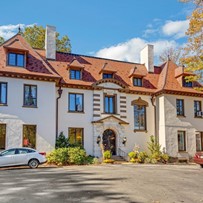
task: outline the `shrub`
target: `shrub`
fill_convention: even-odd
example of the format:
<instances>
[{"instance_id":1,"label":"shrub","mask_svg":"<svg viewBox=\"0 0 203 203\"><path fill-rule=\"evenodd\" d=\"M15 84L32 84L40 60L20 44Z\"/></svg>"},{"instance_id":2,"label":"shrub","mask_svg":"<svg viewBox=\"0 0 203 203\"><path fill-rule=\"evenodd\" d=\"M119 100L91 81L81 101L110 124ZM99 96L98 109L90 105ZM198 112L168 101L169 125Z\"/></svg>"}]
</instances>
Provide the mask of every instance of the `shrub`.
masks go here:
<instances>
[{"instance_id":1,"label":"shrub","mask_svg":"<svg viewBox=\"0 0 203 203\"><path fill-rule=\"evenodd\" d=\"M47 155L47 162L51 164L62 165L66 165L68 162L69 155L68 154L68 148L59 148L52 151L52 152Z\"/></svg>"},{"instance_id":2,"label":"shrub","mask_svg":"<svg viewBox=\"0 0 203 203\"><path fill-rule=\"evenodd\" d=\"M47 161L49 164L64 165L71 164L75 164L79 165L87 163L91 163L91 160L94 159L87 156L85 150L80 147L69 147L67 148L59 148L54 150L50 153L47 156Z\"/></svg>"},{"instance_id":3,"label":"shrub","mask_svg":"<svg viewBox=\"0 0 203 203\"><path fill-rule=\"evenodd\" d=\"M135 158L134 159L137 157L137 153L133 151L132 151L128 153L129 158L131 159Z\"/></svg>"},{"instance_id":4,"label":"shrub","mask_svg":"<svg viewBox=\"0 0 203 203\"><path fill-rule=\"evenodd\" d=\"M68 163L71 164L75 164L79 165L84 164L87 156L86 157L86 153L85 150L80 147L69 147L68 150Z\"/></svg>"},{"instance_id":5,"label":"shrub","mask_svg":"<svg viewBox=\"0 0 203 203\"><path fill-rule=\"evenodd\" d=\"M156 164L158 161L156 159L152 158L151 161L152 164Z\"/></svg>"},{"instance_id":6,"label":"shrub","mask_svg":"<svg viewBox=\"0 0 203 203\"><path fill-rule=\"evenodd\" d=\"M138 162L140 163L144 163L146 158L148 157L147 153L143 151L144 152L140 152L138 155Z\"/></svg>"},{"instance_id":7,"label":"shrub","mask_svg":"<svg viewBox=\"0 0 203 203\"><path fill-rule=\"evenodd\" d=\"M148 148L151 154L152 154L156 153L161 154L161 145L159 145L159 143L155 140L155 136L150 136L150 142L148 142Z\"/></svg>"},{"instance_id":8,"label":"shrub","mask_svg":"<svg viewBox=\"0 0 203 203\"><path fill-rule=\"evenodd\" d=\"M100 163L98 158L93 158L93 160L92 164L99 164Z\"/></svg>"},{"instance_id":9,"label":"shrub","mask_svg":"<svg viewBox=\"0 0 203 203\"><path fill-rule=\"evenodd\" d=\"M161 159L162 163L167 163L169 161L169 157L168 154L164 154L166 153L162 154L161 155Z\"/></svg>"},{"instance_id":10,"label":"shrub","mask_svg":"<svg viewBox=\"0 0 203 203\"><path fill-rule=\"evenodd\" d=\"M112 155L110 150L106 150L105 152L104 150L103 156L104 160L111 159Z\"/></svg>"},{"instance_id":11,"label":"shrub","mask_svg":"<svg viewBox=\"0 0 203 203\"><path fill-rule=\"evenodd\" d=\"M56 149L61 148L67 148L69 146L69 142L68 137L67 139L63 133L62 131L58 137L57 136L56 143Z\"/></svg>"},{"instance_id":12,"label":"shrub","mask_svg":"<svg viewBox=\"0 0 203 203\"><path fill-rule=\"evenodd\" d=\"M102 163L112 163L113 165L114 161L113 159L106 159L102 161L104 162Z\"/></svg>"},{"instance_id":13,"label":"shrub","mask_svg":"<svg viewBox=\"0 0 203 203\"><path fill-rule=\"evenodd\" d=\"M144 163L148 164L151 163L151 160L148 156L146 159L145 157Z\"/></svg>"}]
</instances>

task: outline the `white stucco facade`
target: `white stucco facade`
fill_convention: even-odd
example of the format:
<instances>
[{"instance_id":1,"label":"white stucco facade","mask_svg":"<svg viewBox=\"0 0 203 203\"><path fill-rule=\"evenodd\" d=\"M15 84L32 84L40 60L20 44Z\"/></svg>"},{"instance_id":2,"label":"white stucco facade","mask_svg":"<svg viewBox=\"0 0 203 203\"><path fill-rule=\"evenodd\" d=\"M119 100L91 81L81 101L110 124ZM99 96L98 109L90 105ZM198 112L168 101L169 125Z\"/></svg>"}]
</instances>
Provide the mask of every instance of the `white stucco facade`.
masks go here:
<instances>
[{"instance_id":1,"label":"white stucco facade","mask_svg":"<svg viewBox=\"0 0 203 203\"><path fill-rule=\"evenodd\" d=\"M159 96L157 99L158 111L157 116L158 129L159 141L161 145L171 157L191 157L195 154L196 150L196 134L203 131L203 118L196 118L194 115L194 101L199 101L203 102L203 98L198 97L194 97L175 95L170 95L164 94L166 95ZM186 151L182 152L178 151L178 131L184 131L186 140ZM184 99L184 108L185 116L177 116L176 109L176 99Z\"/></svg>"},{"instance_id":2,"label":"white stucco facade","mask_svg":"<svg viewBox=\"0 0 203 203\"><path fill-rule=\"evenodd\" d=\"M81 89L63 88L63 93L61 98L59 101L59 133L62 132L68 137L68 128L83 128L84 136L84 148L86 149L87 153L96 156L101 156L101 151L100 147L97 143L97 137L100 136L102 140L104 131L108 129L113 130L116 136L116 154L118 155L120 149L126 153L131 152L135 145L140 147L140 150L147 150L147 143L149 140L150 136L155 134L154 122L154 108L151 102L151 96L122 93L118 90L123 88L113 83L103 83L98 86L100 87L104 87L100 90L87 90ZM146 122L147 127L146 131L134 131L134 110L131 102L139 98L146 101L148 105L146 108ZM68 101L69 103L68 94L71 93L76 93L84 95L84 112L69 112L68 109ZM104 113L104 94L111 95L116 95L116 114L113 114L114 117L109 117L111 114ZM127 141L125 145L122 142L124 137L126 137ZM120 123L120 119L127 123L127 124ZM102 122L98 122L101 118Z\"/></svg>"},{"instance_id":3,"label":"white stucco facade","mask_svg":"<svg viewBox=\"0 0 203 203\"><path fill-rule=\"evenodd\" d=\"M56 105L55 82L43 82L35 80L13 79L15 78L0 77L0 82L7 82L7 106L0 106L0 123L6 124L6 148L17 147L22 147L23 143L23 125L36 125L37 132L36 137L36 149L40 151L51 151L55 146L55 128L56 110L55 112ZM37 85L37 107L35 108L23 107L24 88L24 84Z\"/></svg>"}]
</instances>

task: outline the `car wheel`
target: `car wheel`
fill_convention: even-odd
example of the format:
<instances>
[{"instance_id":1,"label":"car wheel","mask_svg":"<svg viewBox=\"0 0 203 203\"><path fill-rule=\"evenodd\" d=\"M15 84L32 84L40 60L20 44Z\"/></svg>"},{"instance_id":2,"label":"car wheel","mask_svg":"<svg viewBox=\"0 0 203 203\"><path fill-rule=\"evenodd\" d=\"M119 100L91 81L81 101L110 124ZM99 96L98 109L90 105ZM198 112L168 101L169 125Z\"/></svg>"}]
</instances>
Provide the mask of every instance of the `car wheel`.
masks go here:
<instances>
[{"instance_id":1,"label":"car wheel","mask_svg":"<svg viewBox=\"0 0 203 203\"><path fill-rule=\"evenodd\" d=\"M36 159L31 159L28 164L30 168L34 169L38 167L39 163L40 162Z\"/></svg>"},{"instance_id":2,"label":"car wheel","mask_svg":"<svg viewBox=\"0 0 203 203\"><path fill-rule=\"evenodd\" d=\"M200 164L200 168L203 168L203 164Z\"/></svg>"}]
</instances>

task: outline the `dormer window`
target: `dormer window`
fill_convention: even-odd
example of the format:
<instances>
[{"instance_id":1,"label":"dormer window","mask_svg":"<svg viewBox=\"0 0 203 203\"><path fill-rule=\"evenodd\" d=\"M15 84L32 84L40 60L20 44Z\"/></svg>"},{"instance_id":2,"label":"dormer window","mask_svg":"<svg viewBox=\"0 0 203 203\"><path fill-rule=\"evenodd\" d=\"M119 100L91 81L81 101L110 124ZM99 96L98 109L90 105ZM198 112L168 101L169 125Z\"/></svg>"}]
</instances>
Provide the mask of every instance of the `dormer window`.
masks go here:
<instances>
[{"instance_id":1,"label":"dormer window","mask_svg":"<svg viewBox=\"0 0 203 203\"><path fill-rule=\"evenodd\" d=\"M184 78L183 79L183 87L193 87L193 83L190 81L186 82L188 81Z\"/></svg>"},{"instance_id":2,"label":"dormer window","mask_svg":"<svg viewBox=\"0 0 203 203\"><path fill-rule=\"evenodd\" d=\"M135 78L134 76L133 81L133 85L136 86L142 87L142 78Z\"/></svg>"},{"instance_id":3,"label":"dormer window","mask_svg":"<svg viewBox=\"0 0 203 203\"><path fill-rule=\"evenodd\" d=\"M13 66L24 67L25 56L24 54L14 53L10 52L9 54L8 52L8 60L7 64L10 66Z\"/></svg>"},{"instance_id":4,"label":"dormer window","mask_svg":"<svg viewBox=\"0 0 203 203\"><path fill-rule=\"evenodd\" d=\"M103 73L103 79L113 78L113 73Z\"/></svg>"},{"instance_id":5,"label":"dormer window","mask_svg":"<svg viewBox=\"0 0 203 203\"><path fill-rule=\"evenodd\" d=\"M70 79L77 80L81 80L81 70L78 70L70 69Z\"/></svg>"}]
</instances>

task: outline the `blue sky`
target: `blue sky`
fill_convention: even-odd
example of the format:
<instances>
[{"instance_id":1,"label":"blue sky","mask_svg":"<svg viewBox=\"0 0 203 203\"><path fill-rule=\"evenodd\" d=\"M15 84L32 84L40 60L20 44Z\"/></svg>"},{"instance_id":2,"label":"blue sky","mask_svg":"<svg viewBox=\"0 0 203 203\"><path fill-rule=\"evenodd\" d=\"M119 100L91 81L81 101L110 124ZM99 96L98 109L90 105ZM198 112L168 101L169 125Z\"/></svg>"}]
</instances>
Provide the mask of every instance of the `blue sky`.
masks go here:
<instances>
[{"instance_id":1,"label":"blue sky","mask_svg":"<svg viewBox=\"0 0 203 203\"><path fill-rule=\"evenodd\" d=\"M186 18L190 13L192 9L191 5L182 3L177 0L104 0L100 1L90 0L60 0L56 1L52 0L36 0L32 2L25 0L11 1L1 1L0 26L0 35L7 38L16 33L18 24L22 24L22 27L35 24L45 26L47 24L56 26L58 32L62 35L67 34L71 40L72 48L72 52L81 54L97 56L122 60L139 62L139 52L147 42L155 45L155 56L157 56L162 52L164 48L169 46L178 47L186 42L186 38L184 34L188 26L188 22Z\"/></svg>"}]
</instances>

